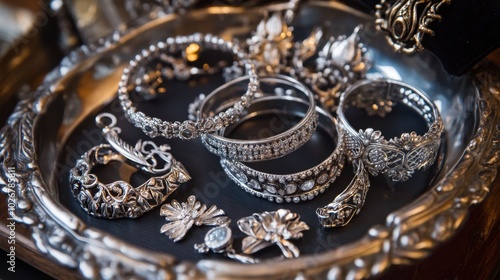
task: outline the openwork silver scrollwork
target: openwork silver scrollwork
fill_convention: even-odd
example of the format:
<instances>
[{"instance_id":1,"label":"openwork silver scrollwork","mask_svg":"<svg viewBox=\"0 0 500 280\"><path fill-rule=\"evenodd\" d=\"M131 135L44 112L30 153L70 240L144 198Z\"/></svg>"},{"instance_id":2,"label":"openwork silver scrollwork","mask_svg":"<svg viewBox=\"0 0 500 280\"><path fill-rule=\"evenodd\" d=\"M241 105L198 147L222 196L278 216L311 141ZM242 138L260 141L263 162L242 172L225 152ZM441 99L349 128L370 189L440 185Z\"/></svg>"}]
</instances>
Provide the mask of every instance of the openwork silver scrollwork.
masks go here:
<instances>
[{"instance_id":1,"label":"openwork silver scrollwork","mask_svg":"<svg viewBox=\"0 0 500 280\"><path fill-rule=\"evenodd\" d=\"M112 219L123 218L136 218L164 202L169 195L178 188L180 184L187 182L191 178L183 165L175 160L167 151L170 147L163 145L158 147L155 143L148 141L139 141L134 148L118 137L120 129L114 126L116 122L116 117L108 113L104 113L97 116L96 121L97 125L101 127L104 135L109 144L102 144L92 148L79 159L74 168L70 170L69 180L74 196L86 212L95 217ZM128 183L120 180L107 184L102 183L91 171L95 165L105 165L112 161L120 161L125 162L127 159L144 171L156 175L137 187L133 187ZM111 121L106 124L105 119Z\"/></svg>"},{"instance_id":2,"label":"openwork silver scrollwork","mask_svg":"<svg viewBox=\"0 0 500 280\"><path fill-rule=\"evenodd\" d=\"M338 110L339 124L344 138L348 159L352 161L362 161L364 165L371 174L376 176L380 173L384 174L394 181L407 181L416 170L425 169L434 164L441 141L441 137L444 127L441 117L436 107L424 93L402 82L381 79L381 80L359 82L352 87L342 96ZM382 132L371 128L356 130L352 127L346 117L345 112L349 106L353 106L366 109L369 114L377 114L384 117L393 107L385 105L397 102L403 103L419 113L427 122L428 130L425 134L419 135L414 131L402 134L401 137L395 137L391 139L385 139Z\"/></svg>"},{"instance_id":3,"label":"openwork silver scrollwork","mask_svg":"<svg viewBox=\"0 0 500 280\"><path fill-rule=\"evenodd\" d=\"M376 23L378 28L388 33L387 38L388 43L393 47L395 51L410 54L424 49L422 42L424 35L434 35L434 31L429 28L429 24L436 20L439 21L443 18L437 12L443 4L450 4L452 0L397 0L392 6L388 0L382 0L376 7Z\"/></svg>"}]
</instances>

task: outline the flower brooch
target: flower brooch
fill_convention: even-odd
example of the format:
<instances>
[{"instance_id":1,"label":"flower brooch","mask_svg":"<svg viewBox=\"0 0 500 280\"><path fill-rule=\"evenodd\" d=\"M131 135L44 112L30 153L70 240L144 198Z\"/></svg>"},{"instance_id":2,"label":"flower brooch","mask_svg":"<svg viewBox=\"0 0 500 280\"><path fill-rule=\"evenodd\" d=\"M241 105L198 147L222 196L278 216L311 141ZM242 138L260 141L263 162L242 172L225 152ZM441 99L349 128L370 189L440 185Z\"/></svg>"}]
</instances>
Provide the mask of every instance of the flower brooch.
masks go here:
<instances>
[{"instance_id":1,"label":"flower brooch","mask_svg":"<svg viewBox=\"0 0 500 280\"><path fill-rule=\"evenodd\" d=\"M199 253L207 253L211 251L215 253L220 253L230 258L246 263L255 263L259 261L249 255L268 247L272 245L276 245L281 249L282 253L285 258L292 258L299 257L300 253L298 249L289 239L298 239L303 236L302 232L309 229L308 225L304 222L300 220L300 215L291 212L285 209L281 209L271 212L256 213L251 216L240 219L237 223L240 230L248 236L243 239L242 244L242 248L243 254L237 253L233 247L233 242L232 231L229 227L231 219L226 216L223 210L219 209L214 205L209 208L200 202L193 195L188 198L187 202L180 203L175 199L171 202L162 206L160 213L169 222L161 227L162 232L175 242L183 239L189 229L194 225L200 226L204 225L217 226L207 232L204 238L204 243L195 244L194 248Z\"/></svg>"},{"instance_id":2,"label":"flower brooch","mask_svg":"<svg viewBox=\"0 0 500 280\"><path fill-rule=\"evenodd\" d=\"M273 212L265 212L240 219L237 223L240 230L249 236L243 238L242 249L245 254L251 254L274 244L278 245L285 257L290 258L299 257L300 253L298 248L291 242L287 240L292 239L298 239L303 236L302 232L309 229L308 225L304 222L300 220L300 215L291 212L285 209L280 209Z\"/></svg>"},{"instance_id":3,"label":"flower brooch","mask_svg":"<svg viewBox=\"0 0 500 280\"><path fill-rule=\"evenodd\" d=\"M163 233L175 242L183 239L189 229L194 225L200 226L204 225L215 226L219 226L229 224L231 220L226 216L223 210L219 209L214 205L207 209L207 206L196 200L195 196L191 195L186 202L179 203L177 200L173 199L171 203L165 204L161 207L160 214L161 216L165 216L165 218L169 223L162 226L161 233Z\"/></svg>"}]
</instances>

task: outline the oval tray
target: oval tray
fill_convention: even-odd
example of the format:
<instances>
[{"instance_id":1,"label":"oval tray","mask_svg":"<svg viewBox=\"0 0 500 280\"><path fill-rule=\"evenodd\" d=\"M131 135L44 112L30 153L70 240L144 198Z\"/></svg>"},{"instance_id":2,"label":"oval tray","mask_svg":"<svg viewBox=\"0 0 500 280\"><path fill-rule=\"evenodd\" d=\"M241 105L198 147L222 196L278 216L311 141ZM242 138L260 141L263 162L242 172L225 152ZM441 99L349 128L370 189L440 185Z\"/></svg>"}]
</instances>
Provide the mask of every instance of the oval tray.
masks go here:
<instances>
[{"instance_id":1,"label":"oval tray","mask_svg":"<svg viewBox=\"0 0 500 280\"><path fill-rule=\"evenodd\" d=\"M18 200L13 216L17 221L31 226L33 239L40 250L62 265L78 269L84 277L165 279L170 277L253 278L279 279L306 276L337 278L362 278L380 273L392 264L402 264L427 256L436 245L449 238L462 223L470 205L480 202L488 192L488 188L495 177L498 163L498 139L499 101L491 88L499 83L482 67L462 78L447 76L433 56L425 52L412 56L405 56L393 53L386 44L382 35L374 31L371 17L337 3L309 2L302 7L296 21L294 33L297 39L304 38L314 26L321 25L332 35L348 34L360 23L365 25L363 39L373 64L370 75L403 80L428 93L440 109L445 123L445 133L441 159L433 168L404 183L390 185L382 178L374 178L364 209L347 227L339 229L321 229L313 210L328 203L347 185L352 175L348 167L330 189L314 200L297 204L274 204L245 193L225 177L216 157L206 152L199 141L168 141L175 157L185 165L194 179L172 195L180 202L193 193L203 202L224 209L233 221L256 212L287 208L300 214L311 228L297 244L303 254L300 258L289 260L271 260L253 265L243 265L212 255L199 255L194 252L192 244L201 242L207 228L193 229L182 243L174 243L158 232L164 221L155 209L137 220L102 220L87 216L72 197L67 184L67 172L82 153L98 142L99 133L92 121L97 112L108 111L119 115L119 126L124 129L123 137L130 143L144 136L124 120L114 98L122 69L134 54L148 45L169 35L209 32L226 37L244 37L257 25L267 7L246 10L223 7L194 11L182 17L172 15L133 25L126 30L102 39L98 45L84 46L68 55L56 69L49 74L33 96L20 102L1 133L0 154L2 161L2 180L6 183L9 167L14 167L19 183L15 186ZM151 103L141 105L143 110L166 119L186 119L187 105L200 92L209 92L223 82L218 75L191 83L172 83L172 94ZM383 128L418 129L414 116L403 111L395 124L384 121ZM265 258L276 256L278 251L268 250L257 256ZM283 9L285 5L273 5L271 9ZM163 139L154 139L158 143L164 143ZM315 145L323 145L319 138Z\"/></svg>"}]
</instances>

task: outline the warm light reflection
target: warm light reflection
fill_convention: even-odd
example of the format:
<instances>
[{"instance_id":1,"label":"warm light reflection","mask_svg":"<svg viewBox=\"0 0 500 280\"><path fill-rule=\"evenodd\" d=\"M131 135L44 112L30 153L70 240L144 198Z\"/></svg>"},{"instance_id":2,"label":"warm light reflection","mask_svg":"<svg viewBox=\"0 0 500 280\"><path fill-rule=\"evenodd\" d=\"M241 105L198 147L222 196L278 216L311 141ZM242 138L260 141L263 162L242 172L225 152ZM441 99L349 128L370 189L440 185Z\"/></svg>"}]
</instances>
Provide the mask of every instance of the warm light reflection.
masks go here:
<instances>
[{"instance_id":1,"label":"warm light reflection","mask_svg":"<svg viewBox=\"0 0 500 280\"><path fill-rule=\"evenodd\" d=\"M194 43L191 43L186 49L186 59L191 62L194 61L196 61L198 58L198 54L200 50L200 46L198 44Z\"/></svg>"}]
</instances>

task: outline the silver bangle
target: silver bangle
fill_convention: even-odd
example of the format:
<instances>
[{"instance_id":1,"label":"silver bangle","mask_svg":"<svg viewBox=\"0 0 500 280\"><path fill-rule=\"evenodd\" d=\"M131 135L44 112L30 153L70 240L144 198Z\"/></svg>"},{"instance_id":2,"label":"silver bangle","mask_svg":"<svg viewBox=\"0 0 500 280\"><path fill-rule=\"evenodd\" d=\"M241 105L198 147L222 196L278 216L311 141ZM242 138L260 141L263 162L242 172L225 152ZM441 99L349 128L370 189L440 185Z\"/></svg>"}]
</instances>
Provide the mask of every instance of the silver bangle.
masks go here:
<instances>
[{"instance_id":1,"label":"silver bangle","mask_svg":"<svg viewBox=\"0 0 500 280\"><path fill-rule=\"evenodd\" d=\"M341 173L344 165L344 150L341 137L337 132L337 124L335 119L328 113L319 107L315 107L319 116L318 125L326 130L331 137L337 142L337 145L328 157L319 164L309 169L291 174L274 174L258 171L240 162L231 159L221 158L221 164L228 177L230 178L245 191L251 194L277 203L288 202L296 202L310 200L327 189ZM291 102L296 103L301 101L296 100L284 99L274 97L279 101L289 107ZM254 118L260 116L260 113L266 113L264 110L253 114ZM260 103L260 99L254 102Z\"/></svg>"},{"instance_id":2,"label":"silver bangle","mask_svg":"<svg viewBox=\"0 0 500 280\"><path fill-rule=\"evenodd\" d=\"M124 69L119 85L118 94L122 108L128 120L135 126L139 128L146 134L151 137L162 136L168 138L172 138L191 139L207 133L212 133L228 125L238 119L243 110L248 107L253 99L253 95L258 89L258 82L254 64L248 59L246 54L237 43L224 40L216 36L209 34L202 34L196 33L191 35L171 37L152 45L148 48L143 50L134 57L130 62L128 67ZM177 121L173 122L164 121L160 119L147 116L142 112L138 111L130 99L129 92L129 87L133 78L135 73L146 63L165 52L170 53L183 50L191 44L197 44L209 49L216 49L233 53L245 66L249 81L245 92L239 96L239 101L229 108L215 116L207 117L196 121L188 120L181 122Z\"/></svg>"},{"instance_id":3,"label":"silver bangle","mask_svg":"<svg viewBox=\"0 0 500 280\"><path fill-rule=\"evenodd\" d=\"M216 133L202 135L202 141L209 151L221 157L233 159L239 161L249 162L262 161L281 157L294 151L308 141L316 129L318 117L315 110L315 105L313 95L309 89L295 79L281 75L277 75L266 77L259 77L260 84L262 92L258 92L260 97L268 95L281 95L296 96L306 101L309 105L302 120L289 129L283 132L273 136L252 140L231 139L224 136L224 130L221 130ZM204 118L218 112L231 104L238 93L238 84L250 78L246 77L240 77L220 87L214 91L204 99L199 106L198 114L198 118Z\"/></svg>"},{"instance_id":4,"label":"silver bangle","mask_svg":"<svg viewBox=\"0 0 500 280\"><path fill-rule=\"evenodd\" d=\"M120 218L137 218L165 201L167 197L182 184L192 179L182 164L174 159L171 154L167 152L168 146L158 146L154 143L149 141L140 142L133 148L118 137L120 130L115 126L117 120L112 114L105 113L98 116L96 120L109 144L101 144L92 148L87 152L76 162L76 166L70 170L69 180L71 188L75 198L89 215L101 218L115 219ZM91 173L92 168L97 165L105 165L112 161L130 162L146 173L155 175L136 188L123 181L117 181L107 184L100 182L97 176ZM111 119L111 123L105 125L103 118Z\"/></svg>"},{"instance_id":5,"label":"silver bangle","mask_svg":"<svg viewBox=\"0 0 500 280\"><path fill-rule=\"evenodd\" d=\"M404 181L410 178L414 171L427 168L433 164L436 158L444 126L438 110L432 101L422 92L403 82L385 79L367 80L359 82L351 87L342 95L337 112L341 132L344 138L348 159L352 161L362 161L371 175L385 174L394 181ZM428 131L423 135L419 135L415 132L403 133L400 138L385 139L380 131L369 128L356 131L350 124L345 115L345 110L350 106L366 109L369 115L377 114L383 117L390 112L395 102L401 102L417 112L424 118L428 126Z\"/></svg>"}]
</instances>

